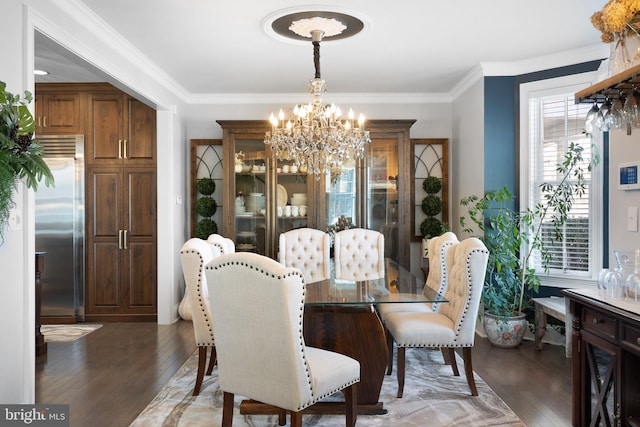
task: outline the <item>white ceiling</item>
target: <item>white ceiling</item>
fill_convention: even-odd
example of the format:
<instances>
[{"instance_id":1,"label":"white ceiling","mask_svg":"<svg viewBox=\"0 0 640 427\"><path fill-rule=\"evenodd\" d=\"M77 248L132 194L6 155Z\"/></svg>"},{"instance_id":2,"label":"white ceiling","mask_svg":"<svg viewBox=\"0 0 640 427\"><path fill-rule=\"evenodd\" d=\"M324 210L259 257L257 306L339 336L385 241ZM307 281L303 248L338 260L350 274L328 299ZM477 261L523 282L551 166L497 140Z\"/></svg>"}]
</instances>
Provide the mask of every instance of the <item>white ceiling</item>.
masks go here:
<instances>
[{"instance_id":1,"label":"white ceiling","mask_svg":"<svg viewBox=\"0 0 640 427\"><path fill-rule=\"evenodd\" d=\"M210 0L81 0L84 4L183 87L188 94L298 93L306 91L308 82L314 73L311 43L284 42L269 35L263 27L264 20L277 11L288 9L327 10L350 13L365 21L365 29L352 39L321 43L321 61L322 75L331 93L448 93L479 63L511 63L587 49L602 44L599 32L591 25L590 16L602 7L606 0L395 0L326 0L321 6L293 0L240 0L232 1ZM36 68L47 68L52 74L35 81L101 81L100 72L77 60L44 37L36 37Z\"/></svg>"}]
</instances>

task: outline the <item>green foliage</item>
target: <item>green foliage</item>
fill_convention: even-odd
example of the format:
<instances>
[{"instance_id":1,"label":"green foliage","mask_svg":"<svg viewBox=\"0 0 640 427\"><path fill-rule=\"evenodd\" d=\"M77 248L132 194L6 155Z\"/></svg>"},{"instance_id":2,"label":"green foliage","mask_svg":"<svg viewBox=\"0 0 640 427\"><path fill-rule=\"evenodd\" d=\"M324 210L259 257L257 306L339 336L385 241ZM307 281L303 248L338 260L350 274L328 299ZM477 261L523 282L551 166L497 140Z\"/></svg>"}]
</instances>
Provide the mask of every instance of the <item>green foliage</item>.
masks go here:
<instances>
[{"instance_id":1,"label":"green foliage","mask_svg":"<svg viewBox=\"0 0 640 427\"><path fill-rule=\"evenodd\" d=\"M32 116L26 105L33 100L31 92L25 92L24 97L7 92L5 83L0 81L0 166L1 170L0 175L0 241L3 237L5 227L13 202L12 197L17 181L23 179L28 188L37 189L38 183L44 179L46 187L54 185L54 179L49 168L42 157L43 151L37 139L33 138L35 124Z\"/></svg>"},{"instance_id":2,"label":"green foliage","mask_svg":"<svg viewBox=\"0 0 640 427\"><path fill-rule=\"evenodd\" d=\"M204 217L210 217L214 215L217 209L217 204L215 200L210 197L204 197L197 200L196 205L196 210L198 214Z\"/></svg>"},{"instance_id":3,"label":"green foliage","mask_svg":"<svg viewBox=\"0 0 640 427\"><path fill-rule=\"evenodd\" d=\"M215 192L216 186L216 185L213 179L209 178L202 178L197 181L197 189L200 194L207 196L209 196Z\"/></svg>"},{"instance_id":4,"label":"green foliage","mask_svg":"<svg viewBox=\"0 0 640 427\"><path fill-rule=\"evenodd\" d=\"M447 231L448 231L448 227L441 221L437 218L433 217L429 217L422 221L420 226L420 230L425 239L427 239L438 236Z\"/></svg>"},{"instance_id":5,"label":"green foliage","mask_svg":"<svg viewBox=\"0 0 640 427\"><path fill-rule=\"evenodd\" d=\"M442 210L442 201L439 196L431 195L427 195L422 201L421 206L422 210L428 217L432 217L438 215Z\"/></svg>"},{"instance_id":6,"label":"green foliage","mask_svg":"<svg viewBox=\"0 0 640 427\"><path fill-rule=\"evenodd\" d=\"M442 179L434 176L430 176L425 178L422 185L424 190L427 194L435 194L442 190Z\"/></svg>"},{"instance_id":7,"label":"green foliage","mask_svg":"<svg viewBox=\"0 0 640 427\"><path fill-rule=\"evenodd\" d=\"M196 226L195 230L195 234L198 238L206 240L209 235L218 233L218 227L216 222L210 219L206 218L199 221Z\"/></svg>"},{"instance_id":8,"label":"green foliage","mask_svg":"<svg viewBox=\"0 0 640 427\"><path fill-rule=\"evenodd\" d=\"M536 252L540 254L542 267L547 271L552 260L551 256L553 245L562 244L563 235L562 228L567 223L574 199L583 195L587 189L583 166L582 147L571 142L568 146L563 162L557 165L556 171L562 179L556 184L545 183L541 184L542 202L521 212L514 209L515 197L506 186L499 190L487 192L482 198L474 195L463 198L459 204L467 209L466 216L460 217L460 224L464 232L474 234L473 226L483 234L480 238L485 244L490 253L486 273L482 299L486 310L498 316L513 316L522 311L525 292L537 291L541 281L530 264L530 257ZM595 154L586 169L589 170L599 162L599 157ZM543 238L543 229L546 234L551 233L553 238Z\"/></svg>"}]
</instances>

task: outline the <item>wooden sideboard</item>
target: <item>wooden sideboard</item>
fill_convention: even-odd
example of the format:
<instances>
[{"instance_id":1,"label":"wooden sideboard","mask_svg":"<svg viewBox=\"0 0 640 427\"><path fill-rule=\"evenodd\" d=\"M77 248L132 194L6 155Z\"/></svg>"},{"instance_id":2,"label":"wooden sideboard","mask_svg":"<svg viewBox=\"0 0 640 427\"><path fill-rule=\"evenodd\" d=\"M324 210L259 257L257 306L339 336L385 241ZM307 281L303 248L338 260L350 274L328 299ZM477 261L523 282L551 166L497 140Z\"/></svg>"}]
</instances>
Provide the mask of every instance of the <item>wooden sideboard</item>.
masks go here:
<instances>
[{"instance_id":1,"label":"wooden sideboard","mask_svg":"<svg viewBox=\"0 0 640 427\"><path fill-rule=\"evenodd\" d=\"M596 289L569 289L562 292L569 300L569 311L573 315L572 330L573 335L572 352L572 425L577 426L640 426L640 384L637 380L640 376L640 306L620 300L607 300L599 297Z\"/></svg>"}]
</instances>

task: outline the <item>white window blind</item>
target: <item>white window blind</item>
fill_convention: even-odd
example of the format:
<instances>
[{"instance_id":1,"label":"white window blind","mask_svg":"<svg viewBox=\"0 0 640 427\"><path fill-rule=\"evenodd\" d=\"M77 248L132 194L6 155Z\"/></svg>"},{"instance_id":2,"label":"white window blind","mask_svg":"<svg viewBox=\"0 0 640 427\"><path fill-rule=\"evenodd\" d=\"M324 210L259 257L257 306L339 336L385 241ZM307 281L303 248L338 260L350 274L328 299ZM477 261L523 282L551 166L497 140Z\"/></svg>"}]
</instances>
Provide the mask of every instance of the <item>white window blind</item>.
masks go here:
<instances>
[{"instance_id":1,"label":"white window blind","mask_svg":"<svg viewBox=\"0 0 640 427\"><path fill-rule=\"evenodd\" d=\"M582 196L574 199L572 208L568 213L568 220L559 231L560 237L556 236L556 231L549 220L542 223L541 236L551 257L547 272L545 273L540 253L535 253L530 262L542 278L543 284L550 279L569 279L592 280L601 263L599 250L601 227L601 194L598 173L592 174L586 169L593 153L594 139L584 134L584 119L591 104L574 104L575 87L564 87L529 92L527 99L528 126L522 134L526 156L523 170L524 178L521 182L521 194L525 196L524 205L531 207L540 202L544 204L544 198L541 188L542 183L559 184L563 178L563 174L557 171L558 164L562 163L568 146L572 142L582 147L582 167L585 172L586 190ZM578 181L572 176L568 179L574 183Z\"/></svg>"}]
</instances>

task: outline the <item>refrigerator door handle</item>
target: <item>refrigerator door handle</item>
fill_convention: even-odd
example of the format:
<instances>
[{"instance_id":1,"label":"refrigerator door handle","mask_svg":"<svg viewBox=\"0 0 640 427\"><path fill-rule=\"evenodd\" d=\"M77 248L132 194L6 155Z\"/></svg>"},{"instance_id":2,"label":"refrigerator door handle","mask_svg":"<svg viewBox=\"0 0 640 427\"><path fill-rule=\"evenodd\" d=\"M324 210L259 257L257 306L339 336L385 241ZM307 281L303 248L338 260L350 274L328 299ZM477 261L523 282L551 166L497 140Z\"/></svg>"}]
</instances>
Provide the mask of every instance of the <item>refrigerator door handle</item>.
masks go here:
<instances>
[{"instance_id":1,"label":"refrigerator door handle","mask_svg":"<svg viewBox=\"0 0 640 427\"><path fill-rule=\"evenodd\" d=\"M119 249L123 249L123 230L119 230L118 233L119 237L118 238L119 245L118 246Z\"/></svg>"}]
</instances>

